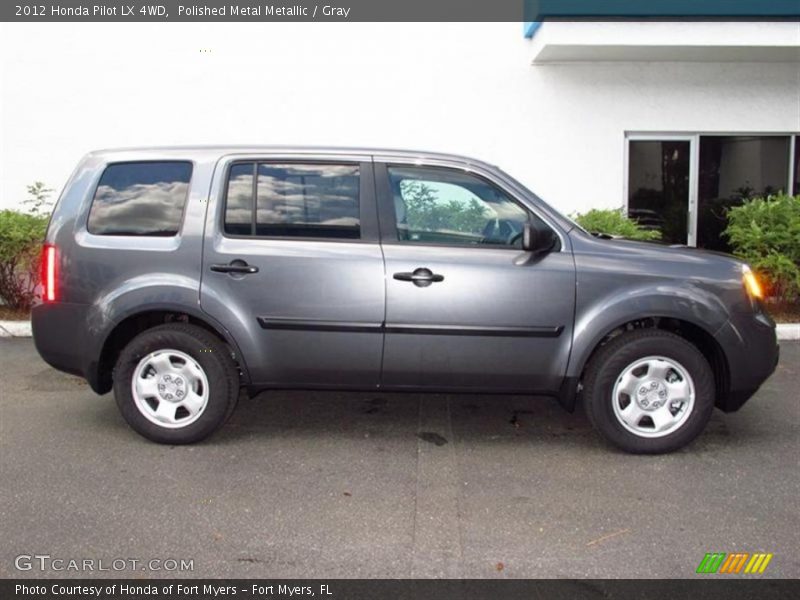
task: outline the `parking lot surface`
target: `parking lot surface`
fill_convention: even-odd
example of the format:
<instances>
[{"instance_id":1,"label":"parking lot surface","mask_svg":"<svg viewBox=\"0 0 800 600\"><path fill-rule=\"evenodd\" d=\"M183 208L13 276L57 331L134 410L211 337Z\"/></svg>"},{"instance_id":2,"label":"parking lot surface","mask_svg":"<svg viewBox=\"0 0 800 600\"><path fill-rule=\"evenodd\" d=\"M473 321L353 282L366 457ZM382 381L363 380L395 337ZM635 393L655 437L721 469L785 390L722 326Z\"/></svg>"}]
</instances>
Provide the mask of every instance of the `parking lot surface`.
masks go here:
<instances>
[{"instance_id":1,"label":"parking lot surface","mask_svg":"<svg viewBox=\"0 0 800 600\"><path fill-rule=\"evenodd\" d=\"M800 343L784 343L777 372L739 413L726 415L716 411L706 432L690 447L670 455L652 457L624 455L604 443L581 414L565 414L553 399L498 396L307 392L269 392L243 401L229 423L206 443L183 447L158 446L137 436L123 422L111 395L96 396L82 380L51 370L37 355L30 340L0 340L0 514L2 545L0 577L83 577L92 572L15 570L15 556L40 553L63 559L193 560L193 571L173 572L144 568L93 573L100 576L155 577L159 576L305 578L404 577L692 577L706 552L769 552L775 555L763 577L800 577L800 391Z\"/></svg>"}]
</instances>

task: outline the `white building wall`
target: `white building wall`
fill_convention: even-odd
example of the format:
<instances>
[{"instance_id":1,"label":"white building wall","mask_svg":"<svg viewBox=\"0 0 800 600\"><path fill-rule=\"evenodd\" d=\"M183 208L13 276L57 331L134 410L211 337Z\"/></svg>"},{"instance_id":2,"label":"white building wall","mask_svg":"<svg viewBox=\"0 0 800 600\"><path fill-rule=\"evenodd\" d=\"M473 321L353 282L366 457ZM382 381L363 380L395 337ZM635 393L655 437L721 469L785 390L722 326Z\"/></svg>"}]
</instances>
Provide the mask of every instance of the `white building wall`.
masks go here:
<instances>
[{"instance_id":1,"label":"white building wall","mask_svg":"<svg viewBox=\"0 0 800 600\"><path fill-rule=\"evenodd\" d=\"M0 96L0 208L16 205L25 196L25 185L39 179L58 189L83 153L96 148L138 145L245 143L370 145L458 152L499 164L564 212L623 205L625 132L800 132L800 74L797 63L600 63L531 65L532 41L523 38L521 24L311 24L1 24L0 35L3 71Z\"/></svg>"}]
</instances>

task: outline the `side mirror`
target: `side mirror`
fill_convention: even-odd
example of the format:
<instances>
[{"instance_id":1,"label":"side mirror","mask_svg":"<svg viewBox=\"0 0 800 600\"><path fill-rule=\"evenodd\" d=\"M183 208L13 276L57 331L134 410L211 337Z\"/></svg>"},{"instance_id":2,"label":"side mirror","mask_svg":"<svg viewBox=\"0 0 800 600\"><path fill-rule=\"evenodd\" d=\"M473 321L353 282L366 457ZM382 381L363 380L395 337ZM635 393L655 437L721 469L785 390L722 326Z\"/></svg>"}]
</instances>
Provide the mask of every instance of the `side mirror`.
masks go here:
<instances>
[{"instance_id":1,"label":"side mirror","mask_svg":"<svg viewBox=\"0 0 800 600\"><path fill-rule=\"evenodd\" d=\"M522 247L524 251L539 254L549 252L554 246L556 242L555 234L549 228L541 231L533 227L532 223L525 223L523 227L522 240Z\"/></svg>"}]
</instances>

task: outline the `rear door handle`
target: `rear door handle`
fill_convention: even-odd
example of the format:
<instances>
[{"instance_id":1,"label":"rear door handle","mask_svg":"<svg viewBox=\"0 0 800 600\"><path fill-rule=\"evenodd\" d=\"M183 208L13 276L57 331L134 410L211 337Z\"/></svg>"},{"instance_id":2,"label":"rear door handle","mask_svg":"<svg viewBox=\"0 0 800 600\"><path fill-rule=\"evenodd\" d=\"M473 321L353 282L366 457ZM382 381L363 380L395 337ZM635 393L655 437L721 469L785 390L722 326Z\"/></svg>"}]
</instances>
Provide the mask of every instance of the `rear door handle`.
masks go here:
<instances>
[{"instance_id":1,"label":"rear door handle","mask_svg":"<svg viewBox=\"0 0 800 600\"><path fill-rule=\"evenodd\" d=\"M210 270L215 272L235 274L251 274L256 273L259 271L258 267L249 265L245 261L238 259L236 259L227 264L213 264L210 266Z\"/></svg>"},{"instance_id":2,"label":"rear door handle","mask_svg":"<svg viewBox=\"0 0 800 600\"><path fill-rule=\"evenodd\" d=\"M413 282L418 287L427 287L432 283L444 281L444 276L439 274L435 274L430 270L426 268L418 268L411 272L403 272L395 273L392 277L396 280Z\"/></svg>"}]
</instances>

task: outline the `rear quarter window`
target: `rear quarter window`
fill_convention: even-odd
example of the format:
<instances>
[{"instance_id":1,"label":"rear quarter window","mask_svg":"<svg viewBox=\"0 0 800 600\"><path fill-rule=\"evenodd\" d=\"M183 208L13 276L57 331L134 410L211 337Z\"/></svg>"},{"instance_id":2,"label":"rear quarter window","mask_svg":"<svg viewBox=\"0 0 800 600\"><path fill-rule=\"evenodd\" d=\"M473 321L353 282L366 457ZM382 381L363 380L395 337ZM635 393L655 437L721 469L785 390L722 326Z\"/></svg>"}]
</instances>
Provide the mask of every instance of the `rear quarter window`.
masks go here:
<instances>
[{"instance_id":1,"label":"rear quarter window","mask_svg":"<svg viewBox=\"0 0 800 600\"><path fill-rule=\"evenodd\" d=\"M98 184L91 206L87 227L90 233L100 235L154 236L175 236L179 231L192 173L192 163L187 161L150 161L112 164L107 166Z\"/></svg>"}]
</instances>

